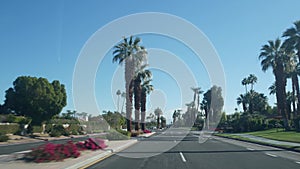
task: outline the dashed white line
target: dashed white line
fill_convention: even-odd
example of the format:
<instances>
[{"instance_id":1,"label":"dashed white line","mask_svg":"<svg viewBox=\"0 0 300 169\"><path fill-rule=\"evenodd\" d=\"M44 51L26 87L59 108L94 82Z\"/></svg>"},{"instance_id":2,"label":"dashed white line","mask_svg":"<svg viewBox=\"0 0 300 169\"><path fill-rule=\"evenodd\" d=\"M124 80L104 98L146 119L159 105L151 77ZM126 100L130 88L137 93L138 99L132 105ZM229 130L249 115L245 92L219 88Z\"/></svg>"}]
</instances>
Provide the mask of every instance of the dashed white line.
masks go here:
<instances>
[{"instance_id":1,"label":"dashed white line","mask_svg":"<svg viewBox=\"0 0 300 169\"><path fill-rule=\"evenodd\" d=\"M254 151L256 149L250 148L246 148L247 150Z\"/></svg>"},{"instance_id":2,"label":"dashed white line","mask_svg":"<svg viewBox=\"0 0 300 169\"><path fill-rule=\"evenodd\" d=\"M273 157L277 157L279 156L272 154L268 153L264 153L267 155Z\"/></svg>"},{"instance_id":3,"label":"dashed white line","mask_svg":"<svg viewBox=\"0 0 300 169\"><path fill-rule=\"evenodd\" d=\"M297 164L300 164L300 161L296 161Z\"/></svg>"},{"instance_id":4,"label":"dashed white line","mask_svg":"<svg viewBox=\"0 0 300 169\"><path fill-rule=\"evenodd\" d=\"M183 162L186 162L186 160L181 151L180 153L179 153L181 157Z\"/></svg>"}]
</instances>

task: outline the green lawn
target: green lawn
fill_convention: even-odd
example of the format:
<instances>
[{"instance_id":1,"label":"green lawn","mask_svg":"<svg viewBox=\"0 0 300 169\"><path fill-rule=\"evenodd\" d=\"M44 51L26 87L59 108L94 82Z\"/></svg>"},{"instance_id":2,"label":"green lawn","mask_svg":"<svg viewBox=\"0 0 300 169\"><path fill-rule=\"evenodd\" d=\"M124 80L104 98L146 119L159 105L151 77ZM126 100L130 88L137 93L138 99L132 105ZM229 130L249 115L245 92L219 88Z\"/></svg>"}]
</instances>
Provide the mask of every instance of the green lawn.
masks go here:
<instances>
[{"instance_id":1,"label":"green lawn","mask_svg":"<svg viewBox=\"0 0 300 169\"><path fill-rule=\"evenodd\" d=\"M275 140L285 141L294 142L300 143L300 132L289 131L287 132L283 131L283 129L278 129L280 130L275 129L271 129L271 130L260 131L254 132L249 132L244 134L248 134L261 137L267 138Z\"/></svg>"}]
</instances>

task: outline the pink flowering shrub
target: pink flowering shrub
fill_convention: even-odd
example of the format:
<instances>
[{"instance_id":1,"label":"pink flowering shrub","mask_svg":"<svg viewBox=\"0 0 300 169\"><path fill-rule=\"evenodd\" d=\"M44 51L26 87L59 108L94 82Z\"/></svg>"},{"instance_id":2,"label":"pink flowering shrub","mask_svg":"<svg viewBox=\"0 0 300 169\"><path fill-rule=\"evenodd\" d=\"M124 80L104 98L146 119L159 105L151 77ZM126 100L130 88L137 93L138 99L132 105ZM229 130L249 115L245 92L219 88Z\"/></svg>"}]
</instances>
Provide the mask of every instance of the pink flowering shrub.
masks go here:
<instances>
[{"instance_id":1,"label":"pink flowering shrub","mask_svg":"<svg viewBox=\"0 0 300 169\"><path fill-rule=\"evenodd\" d=\"M142 131L145 133L151 133L152 131L146 129Z\"/></svg>"},{"instance_id":2,"label":"pink flowering shrub","mask_svg":"<svg viewBox=\"0 0 300 169\"><path fill-rule=\"evenodd\" d=\"M71 157L76 158L80 156L80 152L78 150L76 145L71 141L70 141L65 144L57 144L49 143L45 144L33 149L29 154L28 152L25 156L26 159L39 163L43 162L56 161L61 161L64 159L69 158Z\"/></svg>"},{"instance_id":3,"label":"pink flowering shrub","mask_svg":"<svg viewBox=\"0 0 300 169\"><path fill-rule=\"evenodd\" d=\"M82 150L89 149L93 150L102 149L106 148L108 146L104 143L106 142L102 139L96 138L89 138L89 139L84 142L85 143L79 142L76 144L78 148Z\"/></svg>"},{"instance_id":4,"label":"pink flowering shrub","mask_svg":"<svg viewBox=\"0 0 300 169\"><path fill-rule=\"evenodd\" d=\"M83 151L89 149L93 150L102 149L106 148L107 146L104 141L105 140L94 138L89 138L89 139L83 142L78 142L75 144L71 141L66 142L68 143L62 144L57 144L49 143L45 144L33 149L31 152L26 154L25 157L28 161L33 161L39 163L43 162L58 161L62 161L67 158L72 158L70 157L76 158L80 156L80 151Z\"/></svg>"}]
</instances>

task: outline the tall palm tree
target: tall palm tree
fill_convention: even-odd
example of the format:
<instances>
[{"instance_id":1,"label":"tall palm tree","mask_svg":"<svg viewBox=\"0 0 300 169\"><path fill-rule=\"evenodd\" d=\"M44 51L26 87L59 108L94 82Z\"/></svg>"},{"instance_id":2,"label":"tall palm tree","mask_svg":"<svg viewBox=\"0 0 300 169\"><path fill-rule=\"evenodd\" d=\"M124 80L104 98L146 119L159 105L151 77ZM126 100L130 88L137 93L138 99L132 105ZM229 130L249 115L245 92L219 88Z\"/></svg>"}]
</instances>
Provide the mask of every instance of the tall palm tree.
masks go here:
<instances>
[{"instance_id":1,"label":"tall palm tree","mask_svg":"<svg viewBox=\"0 0 300 169\"><path fill-rule=\"evenodd\" d=\"M247 94L248 90L247 92L247 86L249 83L248 78L244 78L241 82L244 87L245 85L245 91Z\"/></svg>"},{"instance_id":2,"label":"tall palm tree","mask_svg":"<svg viewBox=\"0 0 300 169\"><path fill-rule=\"evenodd\" d=\"M299 89L298 77L297 64L297 59L296 55L293 55L296 53L291 52L290 59L286 64L286 73L287 77L291 79L292 83L292 94L291 92L289 98L295 98L295 96ZM298 108L296 111L296 99L291 99L287 101L292 101L293 109L295 118L297 115L297 110L299 111L300 109ZM297 107L299 107L300 107L300 104L298 100Z\"/></svg>"},{"instance_id":3,"label":"tall palm tree","mask_svg":"<svg viewBox=\"0 0 300 169\"><path fill-rule=\"evenodd\" d=\"M117 110L119 113L119 108L120 106L119 105L121 92L120 90L117 90L116 94L118 98L117 105Z\"/></svg>"},{"instance_id":4,"label":"tall palm tree","mask_svg":"<svg viewBox=\"0 0 300 169\"><path fill-rule=\"evenodd\" d=\"M174 112L172 116L173 120L173 125L175 125L176 119L178 119L180 115L180 111L182 110L174 110Z\"/></svg>"},{"instance_id":5,"label":"tall palm tree","mask_svg":"<svg viewBox=\"0 0 300 169\"><path fill-rule=\"evenodd\" d=\"M256 82L257 84L257 78L254 74L250 74L248 78L247 79L248 83L251 84L251 90L253 90L253 87Z\"/></svg>"},{"instance_id":6,"label":"tall palm tree","mask_svg":"<svg viewBox=\"0 0 300 169\"><path fill-rule=\"evenodd\" d=\"M144 81L141 86L142 86L141 95L141 126L142 130L145 130L145 124L146 108L146 104L147 94L151 94L149 93L154 90L153 85L150 84L151 80L150 79L145 81Z\"/></svg>"},{"instance_id":7,"label":"tall palm tree","mask_svg":"<svg viewBox=\"0 0 300 169\"><path fill-rule=\"evenodd\" d=\"M135 61L137 60L141 60L144 54L140 54L140 51L145 51L144 47L139 45L140 39L138 37L134 39L131 35L129 39L128 39L124 37L122 42L115 46L114 47L113 56L114 54L113 61L113 62L117 62L121 65L124 61L125 63L125 79L126 99L126 115L127 131L131 131L131 126L132 116L131 118L132 112L132 102L133 90L132 90L134 74L135 72Z\"/></svg>"},{"instance_id":8,"label":"tall palm tree","mask_svg":"<svg viewBox=\"0 0 300 169\"><path fill-rule=\"evenodd\" d=\"M142 89L141 82L147 80L151 78L152 74L150 70L144 70L144 68L148 65L144 65L138 70L137 71L134 80L134 98L135 116L135 130L138 131L139 129L140 117L141 99L141 95Z\"/></svg>"},{"instance_id":9,"label":"tall palm tree","mask_svg":"<svg viewBox=\"0 0 300 169\"><path fill-rule=\"evenodd\" d=\"M285 41L286 44L289 48L294 49L296 50L298 58L298 64L300 61L300 20L299 20L295 22L294 21L294 26L288 29L283 33L283 37L286 37L287 39ZM300 114L300 94L299 83L298 76L293 74L292 81L294 81L294 85L298 102L297 106L297 110L299 116Z\"/></svg>"},{"instance_id":10,"label":"tall palm tree","mask_svg":"<svg viewBox=\"0 0 300 169\"><path fill-rule=\"evenodd\" d=\"M121 111L121 115L123 112L123 110L126 97L126 93L124 92L122 92L121 96L123 99L123 100Z\"/></svg>"},{"instance_id":11,"label":"tall palm tree","mask_svg":"<svg viewBox=\"0 0 300 169\"><path fill-rule=\"evenodd\" d=\"M262 59L261 63L262 69L264 72L268 70L271 67L275 76L276 95L278 111L281 115L283 119L284 123L284 126L286 130L290 130L290 127L288 121L286 109L286 84L285 67L284 67L287 60L287 51L282 44L280 40L278 38L274 41L268 41L268 44L262 46L260 56L259 54L259 59Z\"/></svg>"},{"instance_id":12,"label":"tall palm tree","mask_svg":"<svg viewBox=\"0 0 300 169\"><path fill-rule=\"evenodd\" d=\"M200 87L191 87L191 89L194 93L193 102L192 109L193 109L191 113L192 119L190 120L194 122L196 119L196 113L197 111L198 112L200 101L200 94L203 93L203 92ZM197 100L197 105L196 103ZM196 111L195 110L196 108Z\"/></svg>"},{"instance_id":13,"label":"tall palm tree","mask_svg":"<svg viewBox=\"0 0 300 169\"><path fill-rule=\"evenodd\" d=\"M247 105L248 101L246 97L246 93L244 96L244 94L240 94L240 95L237 99L237 103L238 105L242 104L243 110L245 113L247 110Z\"/></svg>"},{"instance_id":14,"label":"tall palm tree","mask_svg":"<svg viewBox=\"0 0 300 169\"><path fill-rule=\"evenodd\" d=\"M161 109L160 108L156 108L154 112L154 113L157 117L157 129L161 128L160 127L160 117L163 113Z\"/></svg>"}]
</instances>

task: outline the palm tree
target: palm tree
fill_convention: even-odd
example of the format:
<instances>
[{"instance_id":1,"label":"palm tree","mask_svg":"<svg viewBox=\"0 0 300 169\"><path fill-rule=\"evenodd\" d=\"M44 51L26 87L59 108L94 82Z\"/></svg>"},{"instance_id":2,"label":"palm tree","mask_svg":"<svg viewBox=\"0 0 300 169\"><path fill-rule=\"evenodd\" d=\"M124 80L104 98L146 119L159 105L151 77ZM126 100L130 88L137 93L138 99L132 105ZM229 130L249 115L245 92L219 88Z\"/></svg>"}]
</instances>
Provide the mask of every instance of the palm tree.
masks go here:
<instances>
[{"instance_id":1,"label":"palm tree","mask_svg":"<svg viewBox=\"0 0 300 169\"><path fill-rule=\"evenodd\" d=\"M157 117L157 129L161 128L160 127L160 115L164 114L163 113L161 109L160 108L156 108L154 112L154 113Z\"/></svg>"},{"instance_id":2,"label":"palm tree","mask_svg":"<svg viewBox=\"0 0 300 169\"><path fill-rule=\"evenodd\" d=\"M286 64L286 74L288 78L291 78L292 84L292 92L290 97L293 98L294 98L296 93L297 93L299 89L298 78L297 63L297 59L293 52L291 52L290 59ZM295 107L296 107L296 99L291 99L288 101L292 101L293 109L295 117L296 115L297 117L297 111ZM298 100L297 107L298 107L300 107L300 104ZM298 108L298 112L300 109Z\"/></svg>"},{"instance_id":3,"label":"palm tree","mask_svg":"<svg viewBox=\"0 0 300 169\"><path fill-rule=\"evenodd\" d=\"M204 92L200 90L202 89L199 87L193 87L190 89L194 92L193 103L192 108L193 110L191 114L192 116L191 122L192 121L194 122L196 118L196 113L194 109L196 104L196 111L198 112L200 101L200 94ZM196 98L197 100L197 106L196 103Z\"/></svg>"},{"instance_id":4,"label":"palm tree","mask_svg":"<svg viewBox=\"0 0 300 169\"><path fill-rule=\"evenodd\" d=\"M247 86L249 83L248 78L244 78L241 82L244 87L245 85L245 90L247 94Z\"/></svg>"},{"instance_id":5,"label":"palm tree","mask_svg":"<svg viewBox=\"0 0 300 169\"><path fill-rule=\"evenodd\" d=\"M294 26L288 29L283 33L283 37L286 37L285 44L290 48L293 50L294 48L297 52L298 60L298 64L300 60L300 20L295 22L294 21ZM294 81L294 86L292 87L295 87L296 94L298 101L297 107L298 115L300 114L300 93L298 77L299 76L295 75L292 77L292 81Z\"/></svg>"},{"instance_id":6,"label":"palm tree","mask_svg":"<svg viewBox=\"0 0 300 169\"><path fill-rule=\"evenodd\" d=\"M141 95L142 89L141 82L147 80L151 78L152 74L149 70L144 70L144 68L148 65L143 65L136 73L134 80L134 97L135 115L135 130L138 131L139 129L140 116L141 100Z\"/></svg>"},{"instance_id":7,"label":"palm tree","mask_svg":"<svg viewBox=\"0 0 300 169\"><path fill-rule=\"evenodd\" d=\"M131 127L132 103L133 90L132 90L134 74L135 72L135 62L138 60L142 60L142 59L146 53L145 49L144 47L139 45L140 40L138 37L133 40L133 37L131 36L128 41L128 39L124 37L122 42L115 46L114 47L113 56L114 54L113 61L113 62L117 62L120 64L124 62L125 62L125 79L126 99L126 115L127 131L131 131ZM139 51L143 51L142 53Z\"/></svg>"},{"instance_id":8,"label":"palm tree","mask_svg":"<svg viewBox=\"0 0 300 169\"><path fill-rule=\"evenodd\" d=\"M175 125L176 119L178 119L180 115L180 110L174 110L174 112L172 116L173 120L173 125Z\"/></svg>"},{"instance_id":9,"label":"palm tree","mask_svg":"<svg viewBox=\"0 0 300 169\"><path fill-rule=\"evenodd\" d=\"M268 41L268 44L262 46L260 56L259 54L259 59L262 59L261 63L262 69L264 72L268 70L271 67L275 76L276 96L278 108L278 112L280 113L282 117L284 122L284 126L286 130L289 130L290 128L287 118L286 105L286 85L285 66L284 68L287 58L287 51L282 44L280 40L278 38L274 41Z\"/></svg>"},{"instance_id":10,"label":"palm tree","mask_svg":"<svg viewBox=\"0 0 300 169\"><path fill-rule=\"evenodd\" d=\"M247 106L248 100L245 95L241 94L240 95L237 99L237 103L238 105L242 104L243 110L245 113L247 110Z\"/></svg>"},{"instance_id":11,"label":"palm tree","mask_svg":"<svg viewBox=\"0 0 300 169\"><path fill-rule=\"evenodd\" d=\"M150 79L145 81L144 81L141 86L142 86L141 89L142 87L141 94L141 101L140 99L141 103L141 126L142 130L145 130L145 124L146 108L146 104L147 94L151 94L149 93L154 90L153 85L150 84L151 80Z\"/></svg>"},{"instance_id":12,"label":"palm tree","mask_svg":"<svg viewBox=\"0 0 300 169\"><path fill-rule=\"evenodd\" d=\"M123 110L126 97L126 93L124 92L122 92L121 96L123 99L123 100L121 111L121 115L123 112Z\"/></svg>"},{"instance_id":13,"label":"palm tree","mask_svg":"<svg viewBox=\"0 0 300 169\"><path fill-rule=\"evenodd\" d=\"M116 94L118 98L117 105L117 110L119 113L119 108L120 106L119 105L121 92L120 90L117 90Z\"/></svg>"},{"instance_id":14,"label":"palm tree","mask_svg":"<svg viewBox=\"0 0 300 169\"><path fill-rule=\"evenodd\" d=\"M276 94L276 86L274 82L268 89L269 91L270 96L271 95Z\"/></svg>"},{"instance_id":15,"label":"palm tree","mask_svg":"<svg viewBox=\"0 0 300 169\"><path fill-rule=\"evenodd\" d=\"M253 87L256 82L257 84L257 78L254 74L250 74L248 78L247 79L248 83L251 84L251 90L253 90Z\"/></svg>"}]
</instances>

